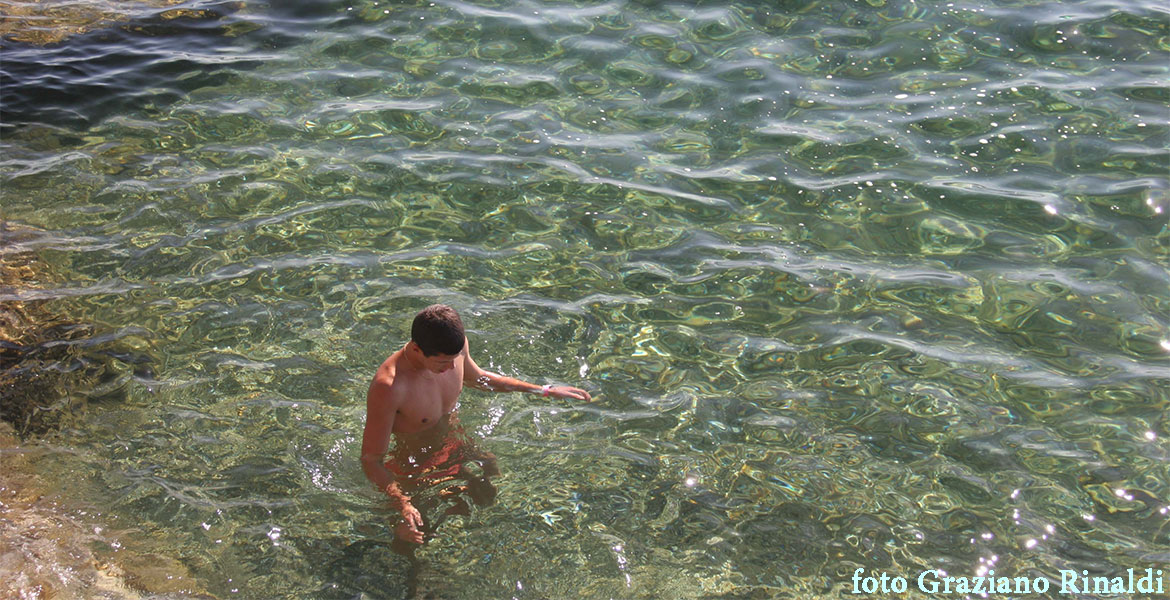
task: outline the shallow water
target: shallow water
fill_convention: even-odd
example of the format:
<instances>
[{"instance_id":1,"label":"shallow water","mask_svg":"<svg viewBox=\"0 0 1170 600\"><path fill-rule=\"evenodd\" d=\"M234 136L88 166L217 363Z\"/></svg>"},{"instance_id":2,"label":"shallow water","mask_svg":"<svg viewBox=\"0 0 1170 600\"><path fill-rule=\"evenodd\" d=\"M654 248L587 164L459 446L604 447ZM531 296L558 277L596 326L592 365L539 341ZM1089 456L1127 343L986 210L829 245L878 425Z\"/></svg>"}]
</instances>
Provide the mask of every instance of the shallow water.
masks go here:
<instances>
[{"instance_id":1,"label":"shallow water","mask_svg":"<svg viewBox=\"0 0 1170 600\"><path fill-rule=\"evenodd\" d=\"M2 292L2 299L38 300L95 328L44 371L98 370L92 389L64 389L65 427L35 442L35 470L174 557L204 588L223 598L401 598L413 568L389 550L389 513L357 466L367 380L381 360L404 342L410 317L432 301L461 310L479 364L530 381L584 385L598 399L590 405L466 391L461 420L500 461L498 503L447 523L420 553L419 586L442 598L650 598L851 596L855 569L912 579L925 570L1050 578L1058 598L1061 568L1113 577L1170 563L1170 227L1170 16L1160 2L867 2L799 3L494 2L187 3L214 16L163 18L151 11L44 46L5 40L1 178L4 219L43 230L3 250L34 253L61 280Z\"/></svg>"}]
</instances>

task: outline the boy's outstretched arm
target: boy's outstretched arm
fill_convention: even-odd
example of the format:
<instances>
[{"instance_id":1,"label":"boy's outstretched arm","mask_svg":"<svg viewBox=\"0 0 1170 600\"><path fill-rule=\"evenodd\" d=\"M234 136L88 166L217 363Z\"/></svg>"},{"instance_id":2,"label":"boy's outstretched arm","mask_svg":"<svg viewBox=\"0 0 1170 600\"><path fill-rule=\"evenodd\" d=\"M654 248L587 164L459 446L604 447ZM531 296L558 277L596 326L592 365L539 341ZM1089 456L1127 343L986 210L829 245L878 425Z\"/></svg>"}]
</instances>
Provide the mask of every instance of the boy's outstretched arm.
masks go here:
<instances>
[{"instance_id":1,"label":"boy's outstretched arm","mask_svg":"<svg viewBox=\"0 0 1170 600\"><path fill-rule=\"evenodd\" d=\"M486 391L503 392L512 392L516 391L536 394L540 395L591 401L591 395L585 390L575 387L560 385L538 385L488 371L479 367L471 357L469 349L469 342L464 344L464 383L469 386Z\"/></svg>"}]
</instances>

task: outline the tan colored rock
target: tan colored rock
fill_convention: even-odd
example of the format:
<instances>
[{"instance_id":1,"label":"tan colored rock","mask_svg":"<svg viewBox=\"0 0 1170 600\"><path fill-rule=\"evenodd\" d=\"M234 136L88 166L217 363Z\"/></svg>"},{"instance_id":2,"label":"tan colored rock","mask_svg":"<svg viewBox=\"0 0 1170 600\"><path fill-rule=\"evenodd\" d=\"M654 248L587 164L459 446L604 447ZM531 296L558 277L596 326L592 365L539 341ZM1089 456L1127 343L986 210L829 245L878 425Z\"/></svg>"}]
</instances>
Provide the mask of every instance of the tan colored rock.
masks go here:
<instances>
[{"instance_id":1,"label":"tan colored rock","mask_svg":"<svg viewBox=\"0 0 1170 600\"><path fill-rule=\"evenodd\" d=\"M166 20L183 17L203 19L220 17L216 13L207 10L183 8L167 9L186 0L92 0L85 2L68 2L57 0L0 0L0 37L20 42L42 45L57 43L73 36L104 28L116 26L130 21L154 16Z\"/></svg>"},{"instance_id":2,"label":"tan colored rock","mask_svg":"<svg viewBox=\"0 0 1170 600\"><path fill-rule=\"evenodd\" d=\"M10 425L0 422L0 574L0 598L56 599L65 598L91 598L109 600L136 600L147 597L157 600L169 598L212 598L193 578L187 568L175 559L150 550L144 540L110 537L102 524L89 518L95 512L77 502L51 494L32 469L28 447L23 446ZM101 561L94 553L94 547L119 547L113 559Z\"/></svg>"}]
</instances>

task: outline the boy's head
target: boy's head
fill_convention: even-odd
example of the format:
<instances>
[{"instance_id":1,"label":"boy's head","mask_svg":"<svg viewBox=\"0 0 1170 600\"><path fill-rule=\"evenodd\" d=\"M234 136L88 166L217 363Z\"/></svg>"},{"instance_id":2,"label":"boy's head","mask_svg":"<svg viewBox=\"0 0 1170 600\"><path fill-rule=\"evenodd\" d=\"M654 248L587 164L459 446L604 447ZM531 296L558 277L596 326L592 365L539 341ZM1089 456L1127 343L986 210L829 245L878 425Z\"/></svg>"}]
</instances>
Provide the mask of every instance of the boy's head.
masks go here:
<instances>
[{"instance_id":1,"label":"boy's head","mask_svg":"<svg viewBox=\"0 0 1170 600\"><path fill-rule=\"evenodd\" d=\"M453 356L461 353L465 343L465 335L462 322L455 310L448 306L441 304L434 304L420 311L414 319L411 329L411 339L419 348L426 357L441 355Z\"/></svg>"}]
</instances>

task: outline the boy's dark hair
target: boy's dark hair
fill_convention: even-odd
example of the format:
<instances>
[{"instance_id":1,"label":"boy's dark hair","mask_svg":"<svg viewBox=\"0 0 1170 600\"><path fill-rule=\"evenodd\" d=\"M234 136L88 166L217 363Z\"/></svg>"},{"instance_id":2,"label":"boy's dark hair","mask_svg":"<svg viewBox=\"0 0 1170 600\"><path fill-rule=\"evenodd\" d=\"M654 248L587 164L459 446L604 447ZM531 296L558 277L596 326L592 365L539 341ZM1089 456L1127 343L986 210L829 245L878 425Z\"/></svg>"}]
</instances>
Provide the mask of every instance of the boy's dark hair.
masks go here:
<instances>
[{"instance_id":1,"label":"boy's dark hair","mask_svg":"<svg viewBox=\"0 0 1170 600\"><path fill-rule=\"evenodd\" d=\"M434 304L420 311L414 319L411 329L411 338L419 347L425 356L434 356L439 354L450 355L457 355L462 352L465 342L464 328L461 319L455 310L448 306L441 304Z\"/></svg>"}]
</instances>

